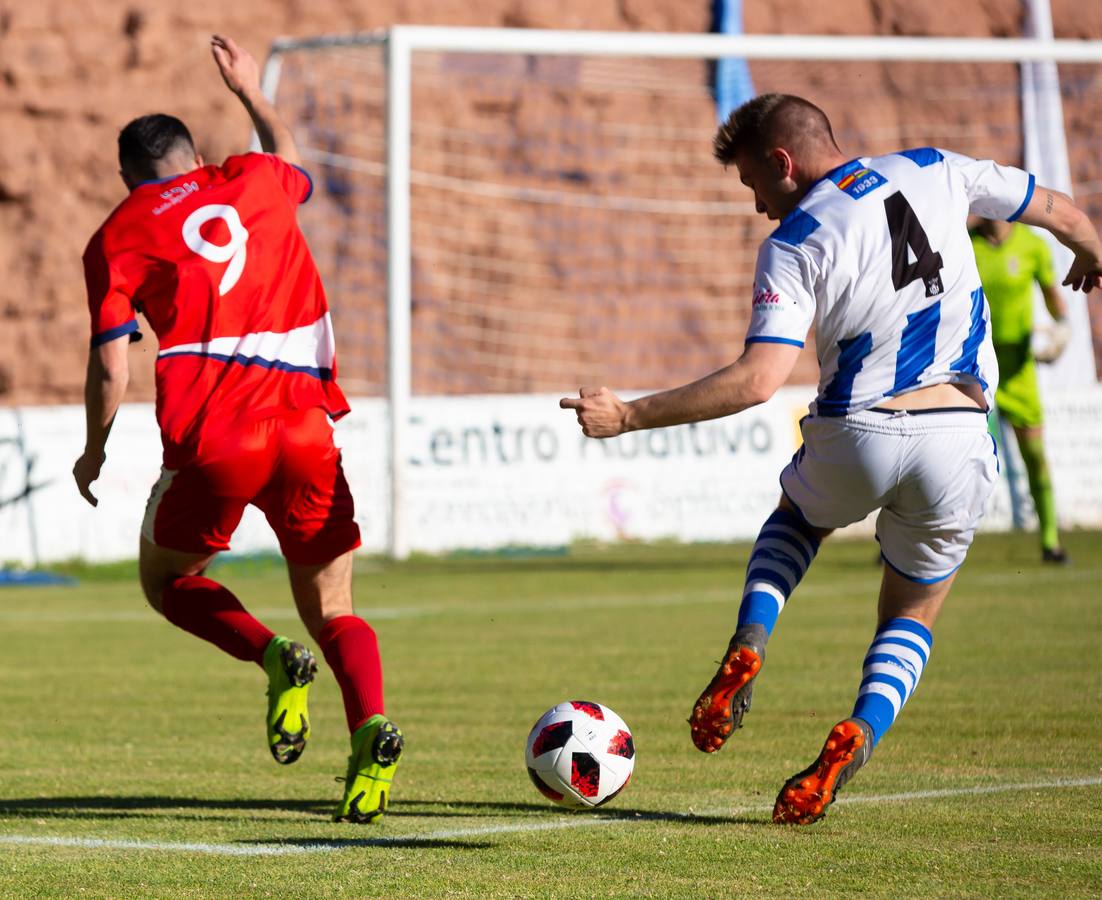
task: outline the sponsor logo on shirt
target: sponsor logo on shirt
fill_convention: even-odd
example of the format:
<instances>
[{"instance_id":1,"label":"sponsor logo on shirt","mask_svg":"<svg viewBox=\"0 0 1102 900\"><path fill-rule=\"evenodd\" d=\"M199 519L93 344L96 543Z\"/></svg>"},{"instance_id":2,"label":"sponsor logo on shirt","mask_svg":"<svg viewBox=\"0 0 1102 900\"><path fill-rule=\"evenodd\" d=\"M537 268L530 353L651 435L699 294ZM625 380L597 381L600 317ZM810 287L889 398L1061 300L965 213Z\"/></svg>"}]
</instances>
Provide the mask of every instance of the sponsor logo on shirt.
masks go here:
<instances>
[{"instance_id":1,"label":"sponsor logo on shirt","mask_svg":"<svg viewBox=\"0 0 1102 900\"><path fill-rule=\"evenodd\" d=\"M158 216L170 209L191 194L199 191L199 184L195 181L191 181L170 188L160 193L160 196L164 202L153 208L152 214Z\"/></svg>"},{"instance_id":2,"label":"sponsor logo on shirt","mask_svg":"<svg viewBox=\"0 0 1102 900\"><path fill-rule=\"evenodd\" d=\"M779 294L771 291L767 288L755 285L752 306L754 310L768 310L780 308L783 301Z\"/></svg>"}]
</instances>

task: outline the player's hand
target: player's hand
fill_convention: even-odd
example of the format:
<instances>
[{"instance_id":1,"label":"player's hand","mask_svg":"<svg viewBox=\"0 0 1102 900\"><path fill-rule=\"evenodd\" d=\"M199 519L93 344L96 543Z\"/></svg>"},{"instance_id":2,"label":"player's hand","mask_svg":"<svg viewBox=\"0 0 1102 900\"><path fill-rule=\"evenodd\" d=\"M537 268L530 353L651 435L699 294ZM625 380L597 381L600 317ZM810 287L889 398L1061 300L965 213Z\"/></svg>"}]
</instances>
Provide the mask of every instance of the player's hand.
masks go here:
<instances>
[{"instance_id":1,"label":"player's hand","mask_svg":"<svg viewBox=\"0 0 1102 900\"><path fill-rule=\"evenodd\" d=\"M211 49L214 59L227 86L233 93L240 95L259 90L260 86L259 66L253 56L229 37L215 34L211 39Z\"/></svg>"},{"instance_id":2,"label":"player's hand","mask_svg":"<svg viewBox=\"0 0 1102 900\"><path fill-rule=\"evenodd\" d=\"M1064 320L1058 320L1042 332L1044 339L1044 344L1034 352L1034 357L1038 362L1047 364L1054 362L1063 354L1071 337L1071 326Z\"/></svg>"},{"instance_id":3,"label":"player's hand","mask_svg":"<svg viewBox=\"0 0 1102 900\"><path fill-rule=\"evenodd\" d=\"M93 507L98 506L98 499L90 492L90 484L98 478L105 459L104 453L93 454L86 451L75 463L73 469L73 476L82 497Z\"/></svg>"},{"instance_id":4,"label":"player's hand","mask_svg":"<svg viewBox=\"0 0 1102 900\"><path fill-rule=\"evenodd\" d=\"M567 397L560 400L560 408L575 410L583 432L587 437L600 438L614 437L626 432L626 419L627 405L606 387L581 387L578 398Z\"/></svg>"},{"instance_id":5,"label":"player's hand","mask_svg":"<svg viewBox=\"0 0 1102 900\"><path fill-rule=\"evenodd\" d=\"M1078 250L1067 275L1062 284L1076 290L1087 292L1102 287L1102 246L1096 242L1087 250Z\"/></svg>"}]
</instances>

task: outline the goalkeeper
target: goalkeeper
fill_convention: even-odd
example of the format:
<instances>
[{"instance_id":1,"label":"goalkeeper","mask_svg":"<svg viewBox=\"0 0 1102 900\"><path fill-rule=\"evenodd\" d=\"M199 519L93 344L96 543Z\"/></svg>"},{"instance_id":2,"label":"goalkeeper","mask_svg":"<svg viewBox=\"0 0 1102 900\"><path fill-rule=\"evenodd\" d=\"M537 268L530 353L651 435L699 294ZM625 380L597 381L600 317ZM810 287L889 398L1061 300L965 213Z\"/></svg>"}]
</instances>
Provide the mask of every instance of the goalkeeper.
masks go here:
<instances>
[{"instance_id":1,"label":"goalkeeper","mask_svg":"<svg viewBox=\"0 0 1102 900\"><path fill-rule=\"evenodd\" d=\"M1022 224L981 219L971 235L981 281L990 306L992 337L1001 377L995 396L997 414L1013 427L1039 521L1043 562L1066 563L1067 557L1058 536L1054 493L1043 445L1043 413L1036 373L1036 361L1050 363L1060 356L1071 333L1066 321L1066 305L1056 286L1050 250L1044 240ZM1033 284L1039 285L1047 308L1055 321L1046 344L1035 353L1031 348L1033 333Z\"/></svg>"}]
</instances>

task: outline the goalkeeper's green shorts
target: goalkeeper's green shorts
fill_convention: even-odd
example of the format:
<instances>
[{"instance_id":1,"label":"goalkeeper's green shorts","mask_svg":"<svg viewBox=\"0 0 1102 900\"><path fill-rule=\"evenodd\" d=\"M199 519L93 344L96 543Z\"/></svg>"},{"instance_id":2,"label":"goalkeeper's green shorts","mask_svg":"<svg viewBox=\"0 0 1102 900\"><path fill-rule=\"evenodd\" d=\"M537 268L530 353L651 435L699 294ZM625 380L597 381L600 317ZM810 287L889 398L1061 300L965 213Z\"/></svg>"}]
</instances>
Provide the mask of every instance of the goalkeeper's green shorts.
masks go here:
<instances>
[{"instance_id":1,"label":"goalkeeper's green shorts","mask_svg":"<svg viewBox=\"0 0 1102 900\"><path fill-rule=\"evenodd\" d=\"M1000 380L995 396L996 406L1000 415L1011 425L1016 428L1036 427L1043 424L1043 411L1037 377L1036 363L1027 341L1011 345L994 345L999 366Z\"/></svg>"}]
</instances>

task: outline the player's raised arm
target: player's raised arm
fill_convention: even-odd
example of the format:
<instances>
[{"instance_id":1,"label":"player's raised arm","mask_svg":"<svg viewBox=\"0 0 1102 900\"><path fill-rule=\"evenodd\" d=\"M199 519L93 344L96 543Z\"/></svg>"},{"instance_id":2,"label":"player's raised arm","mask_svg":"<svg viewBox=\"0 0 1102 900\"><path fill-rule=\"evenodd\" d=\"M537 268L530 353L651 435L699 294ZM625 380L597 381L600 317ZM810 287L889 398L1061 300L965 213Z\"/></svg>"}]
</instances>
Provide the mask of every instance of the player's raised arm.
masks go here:
<instances>
[{"instance_id":1,"label":"player's raised arm","mask_svg":"<svg viewBox=\"0 0 1102 900\"><path fill-rule=\"evenodd\" d=\"M1069 197L1053 189L1037 185L1025 210L1019 218L1021 222L1046 229L1073 252L1075 257L1063 284L1077 290L1089 291L1102 286L1102 239L1085 213L1077 207Z\"/></svg>"},{"instance_id":2,"label":"player's raised arm","mask_svg":"<svg viewBox=\"0 0 1102 900\"><path fill-rule=\"evenodd\" d=\"M292 165L301 165L301 159L292 133L282 120L273 106L264 95L260 86L259 66L251 54L227 36L213 35L211 39L212 55L227 86L240 100L251 118L263 150L277 155Z\"/></svg>"}]
</instances>

